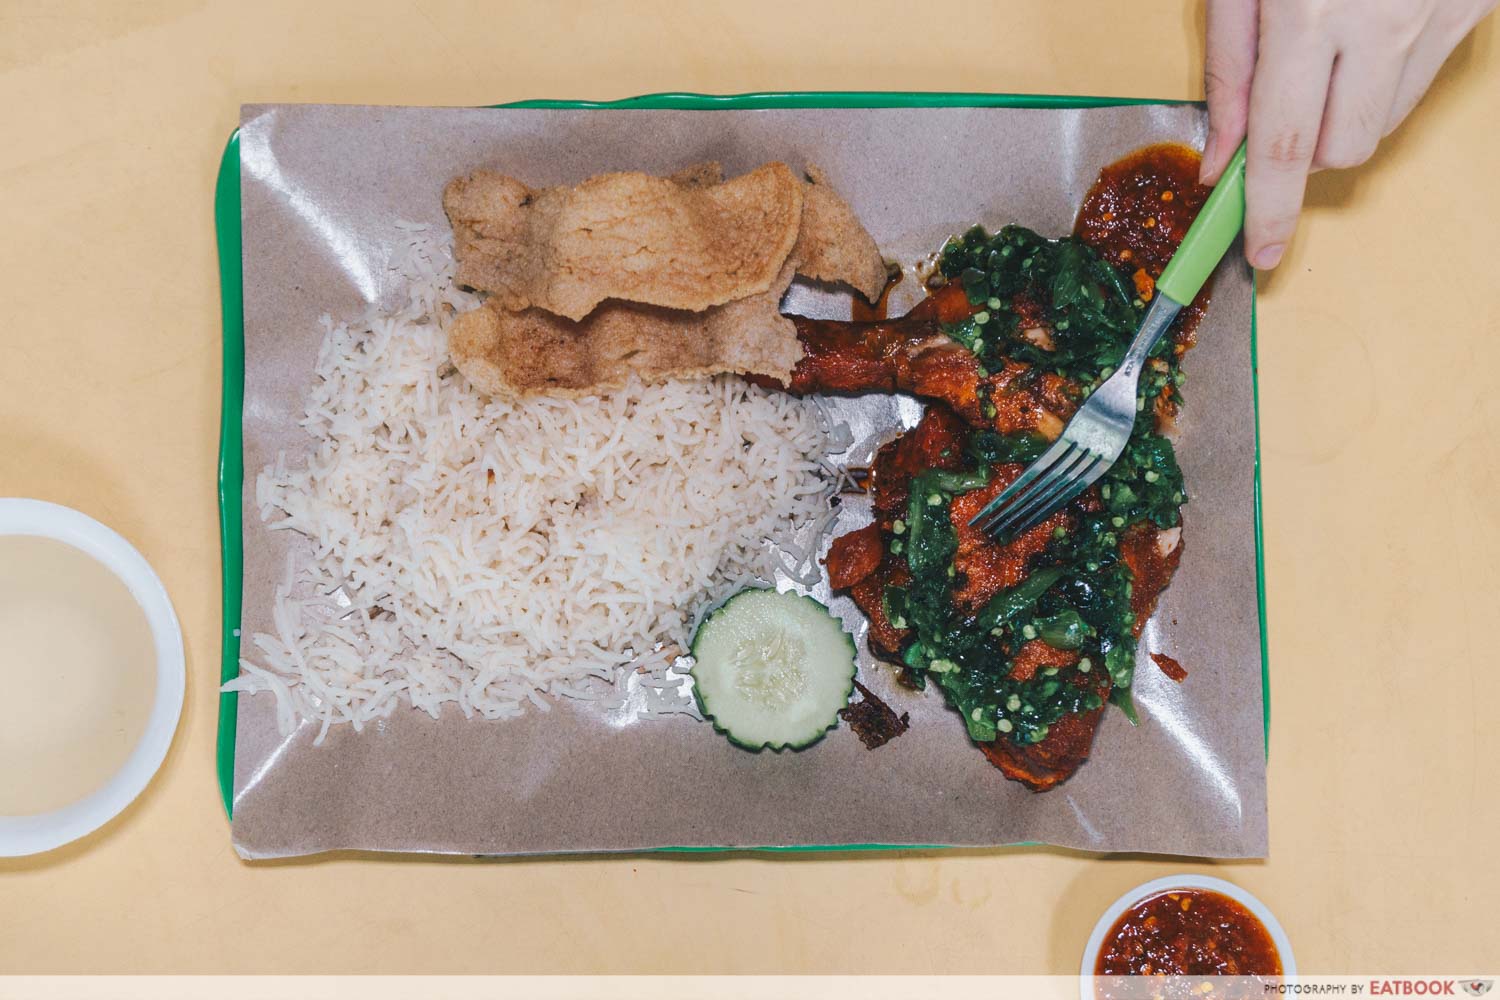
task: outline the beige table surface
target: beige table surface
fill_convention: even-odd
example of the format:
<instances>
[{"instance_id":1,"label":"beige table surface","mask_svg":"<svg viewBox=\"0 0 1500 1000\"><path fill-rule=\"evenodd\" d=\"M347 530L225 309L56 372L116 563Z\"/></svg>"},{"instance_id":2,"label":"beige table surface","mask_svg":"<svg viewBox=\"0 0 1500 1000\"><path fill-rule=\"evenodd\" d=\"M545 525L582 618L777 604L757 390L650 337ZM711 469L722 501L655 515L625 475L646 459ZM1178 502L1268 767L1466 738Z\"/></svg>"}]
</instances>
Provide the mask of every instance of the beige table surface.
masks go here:
<instances>
[{"instance_id":1,"label":"beige table surface","mask_svg":"<svg viewBox=\"0 0 1500 1000\"><path fill-rule=\"evenodd\" d=\"M182 726L162 775L126 815L82 842L35 859L0 862L0 972L1071 971L1098 911L1131 884L1176 870L1215 871L1250 887L1280 914L1305 972L1500 971L1500 794L1499 675L1489 631L1500 624L1500 397L1484 391L1500 367L1500 303L1496 283L1500 25L1492 19L1458 51L1417 116L1362 170L1315 179L1305 225L1285 265L1261 285L1260 345L1266 548L1273 697L1269 862L1213 866L1146 858L1100 858L1049 850L784 857L693 857L481 863L354 859L247 866L233 855L213 771L220 590L214 479L220 383L220 339L211 200L218 157L243 102L308 101L475 105L532 97L612 98L662 90L903 89L1201 97L1201 14L1196 3L971 2L532 3L22 3L0 2L0 491L78 507L118 529L152 560L173 596L186 633L190 681Z\"/></svg>"}]
</instances>

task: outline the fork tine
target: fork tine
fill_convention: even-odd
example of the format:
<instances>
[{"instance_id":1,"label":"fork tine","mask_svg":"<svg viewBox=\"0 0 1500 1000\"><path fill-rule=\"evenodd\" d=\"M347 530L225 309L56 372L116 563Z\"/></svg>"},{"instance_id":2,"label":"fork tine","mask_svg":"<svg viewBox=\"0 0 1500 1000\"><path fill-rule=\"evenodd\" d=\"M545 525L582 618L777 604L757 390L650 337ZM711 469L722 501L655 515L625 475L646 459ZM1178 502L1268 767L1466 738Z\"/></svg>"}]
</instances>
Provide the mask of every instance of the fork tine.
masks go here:
<instances>
[{"instance_id":1,"label":"fork tine","mask_svg":"<svg viewBox=\"0 0 1500 1000\"><path fill-rule=\"evenodd\" d=\"M992 534L1030 512L1039 499L1044 499L1059 482L1068 478L1081 462L1087 462L1089 453L1075 446L1061 461L1056 463L1038 480L1016 497L1010 505L998 512L985 523L982 529Z\"/></svg>"},{"instance_id":2,"label":"fork tine","mask_svg":"<svg viewBox=\"0 0 1500 1000\"><path fill-rule=\"evenodd\" d=\"M1008 506L997 511L979 526L982 531L998 537L998 533L1003 533L1005 526L1032 510L1039 497L1044 497L1060 480L1065 479L1080 462L1087 459L1087 453L1076 448L1069 451L1062 460L1055 463L1027 489L1020 491Z\"/></svg>"},{"instance_id":3,"label":"fork tine","mask_svg":"<svg viewBox=\"0 0 1500 1000\"><path fill-rule=\"evenodd\" d=\"M1072 443L1061 438L1024 470L1020 476L969 521L969 525L988 531L981 523L993 518L999 510L1024 491L1043 474L1047 473L1075 447Z\"/></svg>"},{"instance_id":4,"label":"fork tine","mask_svg":"<svg viewBox=\"0 0 1500 1000\"><path fill-rule=\"evenodd\" d=\"M1055 497L1065 490L1082 470L1098 459L1090 452L1081 448L1065 462L1060 464L1020 500L1001 513L986 530L995 537L1015 535L1014 526L1029 518L1036 512L1049 510Z\"/></svg>"},{"instance_id":5,"label":"fork tine","mask_svg":"<svg viewBox=\"0 0 1500 1000\"><path fill-rule=\"evenodd\" d=\"M1102 458L1096 457L1094 461L1073 476L1071 482L1059 495L1011 529L1011 535L1019 535L1044 520L1098 480L1110 467Z\"/></svg>"}]
</instances>

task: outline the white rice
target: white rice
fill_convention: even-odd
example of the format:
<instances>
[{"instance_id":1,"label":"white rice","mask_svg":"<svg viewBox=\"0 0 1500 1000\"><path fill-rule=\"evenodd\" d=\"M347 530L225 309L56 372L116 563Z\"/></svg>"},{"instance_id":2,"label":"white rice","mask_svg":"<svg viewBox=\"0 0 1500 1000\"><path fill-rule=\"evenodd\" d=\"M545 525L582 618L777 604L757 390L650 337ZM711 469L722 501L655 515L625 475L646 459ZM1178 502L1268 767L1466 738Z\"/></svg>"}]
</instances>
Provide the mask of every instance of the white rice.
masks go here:
<instances>
[{"instance_id":1,"label":"white rice","mask_svg":"<svg viewBox=\"0 0 1500 1000\"><path fill-rule=\"evenodd\" d=\"M642 714L694 713L686 680L673 665L703 607L751 581L785 577L808 586L818 580L817 556L837 514L828 502L837 482L822 458L849 445L847 427L832 427L817 403L762 390L734 378L629 387L604 397L505 403L475 393L448 362L445 329L455 312L477 306L477 298L453 287L448 249L415 224L399 226L406 248L391 265L404 277L405 305L337 325L324 316L324 337L303 424L315 445L305 462L288 463L284 454L256 480L256 501L268 526L304 535L311 545L294 546L273 610L274 632L254 633L231 690L273 693L283 733L306 719L320 724L319 742L333 724L365 725L407 703L437 716L444 705L492 719L548 708L555 697L598 700Z\"/></svg>"}]
</instances>

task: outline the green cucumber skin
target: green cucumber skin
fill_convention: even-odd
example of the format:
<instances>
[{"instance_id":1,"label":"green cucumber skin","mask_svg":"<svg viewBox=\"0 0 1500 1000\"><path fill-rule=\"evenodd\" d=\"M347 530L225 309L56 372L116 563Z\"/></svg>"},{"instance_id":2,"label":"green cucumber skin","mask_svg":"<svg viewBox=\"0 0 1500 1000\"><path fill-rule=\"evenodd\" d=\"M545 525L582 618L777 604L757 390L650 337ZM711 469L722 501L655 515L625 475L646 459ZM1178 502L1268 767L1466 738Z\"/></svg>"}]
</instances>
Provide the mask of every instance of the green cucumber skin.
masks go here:
<instances>
[{"instance_id":1,"label":"green cucumber skin","mask_svg":"<svg viewBox=\"0 0 1500 1000\"><path fill-rule=\"evenodd\" d=\"M698 664L698 645L710 623L725 613L743 595L760 592L774 592L774 588L752 587L737 592L708 614L698 626L689 651L696 662L689 672L694 678L694 699L700 711L718 733L722 735L734 746L756 753L769 749L777 753L787 750L800 751L816 744L838 725L837 711L824 729L802 741L785 743L774 746L764 742L756 743L739 738L721 723L703 699L696 672ZM796 594L798 598L812 605L839 626L839 630L851 660L857 662L857 647L852 636L843 627L839 619L821 602L807 595ZM843 693L843 702L846 706L853 693L857 668L850 675L847 687Z\"/></svg>"}]
</instances>

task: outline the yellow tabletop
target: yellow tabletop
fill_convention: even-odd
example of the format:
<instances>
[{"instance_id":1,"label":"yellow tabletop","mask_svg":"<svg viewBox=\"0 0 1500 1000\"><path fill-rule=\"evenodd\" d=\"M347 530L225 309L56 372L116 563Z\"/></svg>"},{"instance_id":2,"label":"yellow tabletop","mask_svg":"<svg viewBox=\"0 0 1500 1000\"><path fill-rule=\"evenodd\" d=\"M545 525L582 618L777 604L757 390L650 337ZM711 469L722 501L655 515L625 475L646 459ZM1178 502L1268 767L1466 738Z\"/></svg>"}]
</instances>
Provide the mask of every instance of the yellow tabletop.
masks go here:
<instances>
[{"instance_id":1,"label":"yellow tabletop","mask_svg":"<svg viewBox=\"0 0 1500 1000\"><path fill-rule=\"evenodd\" d=\"M221 347L211 199L215 169L242 102L289 101L477 105L534 97L612 98L663 90L917 89L1201 97L1202 15L1199 3L694 2L402 3L5 2L0 16L0 492L70 504L123 532L159 570L185 627L190 682L182 726L161 776L124 816L84 841L34 859L0 861L0 972L1071 972L1098 912L1131 884L1174 871L1213 871L1251 888L1280 915L1304 972L1469 972L1500 967L1494 915L1500 903L1500 727L1493 722L1500 681L1488 630L1500 623L1500 394L1486 390L1500 371L1500 299L1495 295L1500 22L1492 19L1460 48L1415 116L1363 169L1314 178L1305 223L1282 268L1262 282L1259 317L1266 559L1272 687L1269 862L1216 865L1038 849L845 855L644 857L487 863L355 858L249 865L234 856L212 768L220 628L215 474Z\"/></svg>"}]
</instances>

